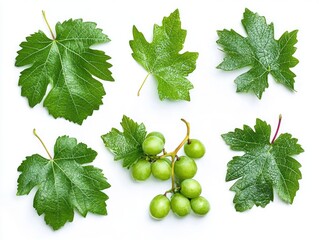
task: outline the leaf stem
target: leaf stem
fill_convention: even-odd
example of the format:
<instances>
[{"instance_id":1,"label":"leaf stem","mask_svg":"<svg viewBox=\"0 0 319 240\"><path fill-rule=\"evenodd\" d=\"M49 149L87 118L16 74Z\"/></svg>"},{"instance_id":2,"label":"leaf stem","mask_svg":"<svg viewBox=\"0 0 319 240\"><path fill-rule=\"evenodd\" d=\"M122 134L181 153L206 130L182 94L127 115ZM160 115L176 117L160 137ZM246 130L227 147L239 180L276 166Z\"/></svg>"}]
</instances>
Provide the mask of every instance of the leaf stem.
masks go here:
<instances>
[{"instance_id":1,"label":"leaf stem","mask_svg":"<svg viewBox=\"0 0 319 240\"><path fill-rule=\"evenodd\" d=\"M271 142L272 145L276 139L277 136L280 128L282 117L281 113L279 116L279 118L277 128L274 136Z\"/></svg>"},{"instance_id":2,"label":"leaf stem","mask_svg":"<svg viewBox=\"0 0 319 240\"><path fill-rule=\"evenodd\" d=\"M51 160L53 160L53 159L44 143L41 138L37 135L36 130L37 129L33 129L33 133L36 138L37 136L37 138L41 143L48 155Z\"/></svg>"},{"instance_id":3,"label":"leaf stem","mask_svg":"<svg viewBox=\"0 0 319 240\"><path fill-rule=\"evenodd\" d=\"M42 9L42 14L46 24L50 32L53 39L54 41L56 38L50 26L46 17L45 11L43 10Z\"/></svg>"},{"instance_id":4,"label":"leaf stem","mask_svg":"<svg viewBox=\"0 0 319 240\"><path fill-rule=\"evenodd\" d=\"M144 79L138 91L137 96L140 96L141 89L142 89L147 79L150 74L149 72Z\"/></svg>"}]
</instances>

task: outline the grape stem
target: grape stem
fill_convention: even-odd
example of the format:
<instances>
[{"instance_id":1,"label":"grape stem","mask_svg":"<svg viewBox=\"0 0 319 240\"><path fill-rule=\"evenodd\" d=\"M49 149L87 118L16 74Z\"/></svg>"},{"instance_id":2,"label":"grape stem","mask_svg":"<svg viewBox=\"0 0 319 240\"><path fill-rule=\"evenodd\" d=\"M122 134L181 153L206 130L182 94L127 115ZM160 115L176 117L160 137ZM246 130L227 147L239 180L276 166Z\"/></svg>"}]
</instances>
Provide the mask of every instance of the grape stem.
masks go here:
<instances>
[{"instance_id":1,"label":"grape stem","mask_svg":"<svg viewBox=\"0 0 319 240\"><path fill-rule=\"evenodd\" d=\"M33 129L33 133L34 135L40 142L44 148L50 159L50 160L54 160L53 159L46 146L42 140L38 135L36 132L36 129Z\"/></svg>"},{"instance_id":2,"label":"grape stem","mask_svg":"<svg viewBox=\"0 0 319 240\"><path fill-rule=\"evenodd\" d=\"M48 28L53 39L54 41L56 38L50 26L46 17L46 15L44 10L42 10L42 14L46 24Z\"/></svg>"},{"instance_id":3,"label":"grape stem","mask_svg":"<svg viewBox=\"0 0 319 240\"><path fill-rule=\"evenodd\" d=\"M271 142L272 145L276 139L280 128L282 117L281 113L279 116L279 118L277 128L274 136Z\"/></svg>"},{"instance_id":4,"label":"grape stem","mask_svg":"<svg viewBox=\"0 0 319 240\"><path fill-rule=\"evenodd\" d=\"M177 153L184 145L186 143L189 141L190 131L190 124L184 119L180 119L185 123L187 130L186 135L182 142L180 143L174 151L167 153L161 156L160 158L164 158L165 157L170 156L172 160L171 163L171 177L172 185L171 189L165 192L165 194L169 193L170 192L174 192L176 188L175 185L175 175L174 170L175 160L178 159Z\"/></svg>"}]
</instances>

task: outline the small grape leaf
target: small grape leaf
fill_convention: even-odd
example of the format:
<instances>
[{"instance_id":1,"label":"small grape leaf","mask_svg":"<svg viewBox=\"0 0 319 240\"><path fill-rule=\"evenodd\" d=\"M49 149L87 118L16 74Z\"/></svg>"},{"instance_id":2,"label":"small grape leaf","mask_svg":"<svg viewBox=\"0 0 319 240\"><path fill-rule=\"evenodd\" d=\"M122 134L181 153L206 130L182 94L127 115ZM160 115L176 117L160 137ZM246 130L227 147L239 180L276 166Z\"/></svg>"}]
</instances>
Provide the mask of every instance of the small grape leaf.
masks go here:
<instances>
[{"instance_id":1,"label":"small grape leaf","mask_svg":"<svg viewBox=\"0 0 319 240\"><path fill-rule=\"evenodd\" d=\"M101 136L106 148L107 148L115 155L113 160L123 160L123 166L128 168L134 164L137 161L145 156L142 148L142 144L146 136L146 130L144 124L138 124L128 117L124 115L122 119L121 125L124 132L122 132L115 128L112 128L110 132L106 134Z\"/></svg>"},{"instance_id":2,"label":"small grape leaf","mask_svg":"<svg viewBox=\"0 0 319 240\"><path fill-rule=\"evenodd\" d=\"M54 118L62 117L70 121L80 124L97 109L102 103L102 98L105 94L102 83L96 80L93 76L103 80L114 81L109 70L111 66L107 61L111 58L102 51L91 49L91 45L109 42L109 38L103 33L101 29L96 28L96 24L92 22L84 22L80 19L73 20L71 19L62 23L56 23L56 37L52 36L53 39L48 38L41 30L26 38L26 41L20 44L21 48L18 52L15 65L19 67L24 66L29 66L21 72L19 83L21 87L21 95L27 97L30 107L33 107L45 99L43 104ZM49 83L52 87L45 98Z\"/></svg>"},{"instance_id":3,"label":"small grape leaf","mask_svg":"<svg viewBox=\"0 0 319 240\"><path fill-rule=\"evenodd\" d=\"M18 184L17 195L28 195L33 188L37 187L37 191L35 195L33 205L39 215L44 214L45 222L55 230L60 229L67 221L72 222L74 215L74 208L84 217L90 212L102 215L107 215L106 205L107 195L100 190L111 187L103 175L102 170L89 165L84 165L93 161L97 155L97 153L82 143L77 144L77 139L66 136L57 138L54 149L54 159L47 159L37 154L27 157L17 169L21 173L18 179Z\"/></svg>"},{"instance_id":4,"label":"small grape leaf","mask_svg":"<svg viewBox=\"0 0 319 240\"><path fill-rule=\"evenodd\" d=\"M290 90L294 90L295 75L290 69L298 64L298 60L292 56L296 50L294 46L297 42L297 30L290 32L285 32L278 41L274 39L274 24L267 25L265 17L263 17L246 9L243 18L242 23L247 34L246 38L242 36L233 30L223 30L217 32L219 37L217 42L223 49L225 56L223 62L218 65L217 68L227 71L239 69L245 67L251 66L250 70L242 74L235 79L237 87L237 92L253 92L260 100L263 93L268 86L268 77L269 72L277 82L282 84Z\"/></svg>"},{"instance_id":5,"label":"small grape leaf","mask_svg":"<svg viewBox=\"0 0 319 240\"><path fill-rule=\"evenodd\" d=\"M304 151L301 146L297 143L298 140L287 133L281 134L272 144L270 141L271 127L264 121L257 119L254 130L245 124L242 129L236 128L234 132L230 132L226 134L222 134L222 137L226 143L232 150L246 152L241 156L236 156L228 163L227 167L226 182L238 179L230 189L236 193L233 201L235 205L235 209L241 212L252 208L253 205L265 207L271 201L273 201L273 188L277 193L279 198L288 203L292 204L297 191L299 188L299 184L298 180L302 177L301 173L299 169L301 167L300 163L290 156L299 154Z\"/></svg>"},{"instance_id":6,"label":"small grape leaf","mask_svg":"<svg viewBox=\"0 0 319 240\"><path fill-rule=\"evenodd\" d=\"M148 75L152 73L158 84L158 92L160 100L168 99L171 100L185 100L190 101L190 97L189 92L193 87L192 83L186 78L189 74L195 70L196 66L196 61L198 57L198 53L192 52L179 53L183 48L186 36L186 30L181 29L181 23L178 8L168 17L163 17L162 26L154 25L153 34L153 40L151 43L147 42L143 34L133 25L133 37L134 39L129 42L133 52L132 57L148 71Z\"/></svg>"}]
</instances>

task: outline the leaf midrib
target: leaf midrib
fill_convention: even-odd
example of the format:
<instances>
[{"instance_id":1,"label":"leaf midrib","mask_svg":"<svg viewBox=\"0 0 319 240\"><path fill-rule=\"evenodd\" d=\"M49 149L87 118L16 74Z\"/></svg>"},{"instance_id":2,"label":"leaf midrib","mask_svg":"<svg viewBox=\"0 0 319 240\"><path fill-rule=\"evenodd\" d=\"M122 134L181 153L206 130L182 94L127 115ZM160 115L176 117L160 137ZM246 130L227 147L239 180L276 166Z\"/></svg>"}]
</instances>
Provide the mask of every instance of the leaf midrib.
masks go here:
<instances>
[{"instance_id":1,"label":"leaf midrib","mask_svg":"<svg viewBox=\"0 0 319 240\"><path fill-rule=\"evenodd\" d=\"M73 104L74 108L76 112L77 118L79 118L79 112L76 104L72 94L71 93L70 87L68 85L66 70L63 63L65 62L62 60L62 56L60 50L59 46L58 48L58 43L56 40L55 44L56 43L58 51L57 53L59 57L61 66L61 70L63 75L64 82L63 86L66 86L67 89L71 100Z\"/></svg>"}]
</instances>

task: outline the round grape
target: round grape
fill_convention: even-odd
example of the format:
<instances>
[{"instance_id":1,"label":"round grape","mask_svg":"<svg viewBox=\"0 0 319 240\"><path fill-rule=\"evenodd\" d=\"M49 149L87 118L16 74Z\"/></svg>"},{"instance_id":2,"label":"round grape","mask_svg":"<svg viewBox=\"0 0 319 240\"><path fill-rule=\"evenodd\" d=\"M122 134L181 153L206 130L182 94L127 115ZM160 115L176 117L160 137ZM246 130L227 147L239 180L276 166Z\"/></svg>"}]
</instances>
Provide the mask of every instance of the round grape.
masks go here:
<instances>
[{"instance_id":1,"label":"round grape","mask_svg":"<svg viewBox=\"0 0 319 240\"><path fill-rule=\"evenodd\" d=\"M168 180L171 176L171 166L168 162L167 159L162 158L157 160L153 163L152 162L151 170L154 177L161 180Z\"/></svg>"},{"instance_id":2,"label":"round grape","mask_svg":"<svg viewBox=\"0 0 319 240\"><path fill-rule=\"evenodd\" d=\"M142 160L138 160L132 167L131 172L132 176L135 180L142 181L143 181L149 178L151 174L151 163L148 161L144 159L140 159Z\"/></svg>"},{"instance_id":3,"label":"round grape","mask_svg":"<svg viewBox=\"0 0 319 240\"><path fill-rule=\"evenodd\" d=\"M149 208L151 216L154 218L159 220L162 219L167 216L170 210L170 202L168 198L164 195L161 194L156 196L151 200Z\"/></svg>"},{"instance_id":4,"label":"round grape","mask_svg":"<svg viewBox=\"0 0 319 240\"><path fill-rule=\"evenodd\" d=\"M171 208L173 212L177 215L181 217L185 216L189 214L191 210L191 205L189 199L184 196L183 195L179 193L175 193L171 199Z\"/></svg>"},{"instance_id":5,"label":"round grape","mask_svg":"<svg viewBox=\"0 0 319 240\"><path fill-rule=\"evenodd\" d=\"M165 138L163 134L160 132L155 131L148 133L146 137L146 138L151 136L155 136L160 138L163 142L165 145Z\"/></svg>"},{"instance_id":6,"label":"round grape","mask_svg":"<svg viewBox=\"0 0 319 240\"><path fill-rule=\"evenodd\" d=\"M184 179L193 178L195 175L197 171L197 166L194 160L186 156L182 156L175 162L174 166L174 170L175 174L178 178L182 180Z\"/></svg>"},{"instance_id":7,"label":"round grape","mask_svg":"<svg viewBox=\"0 0 319 240\"><path fill-rule=\"evenodd\" d=\"M163 149L164 147L164 143L161 138L154 136L150 136L146 138L145 139L142 144L142 148L145 154L150 155L156 155L160 153Z\"/></svg>"},{"instance_id":8,"label":"round grape","mask_svg":"<svg viewBox=\"0 0 319 240\"><path fill-rule=\"evenodd\" d=\"M210 209L210 205L207 199L201 196L199 196L199 197L191 199L191 207L194 212L195 213L199 215L204 215L208 213Z\"/></svg>"},{"instance_id":9,"label":"round grape","mask_svg":"<svg viewBox=\"0 0 319 240\"><path fill-rule=\"evenodd\" d=\"M184 151L187 156L195 159L203 157L205 153L206 152L205 147L202 142L196 139L190 139L184 146Z\"/></svg>"},{"instance_id":10,"label":"round grape","mask_svg":"<svg viewBox=\"0 0 319 240\"><path fill-rule=\"evenodd\" d=\"M181 187L180 192L182 194L186 197L189 198L194 198L198 197L201 193L202 189L200 183L194 179L186 179L182 181L180 187Z\"/></svg>"}]
</instances>

